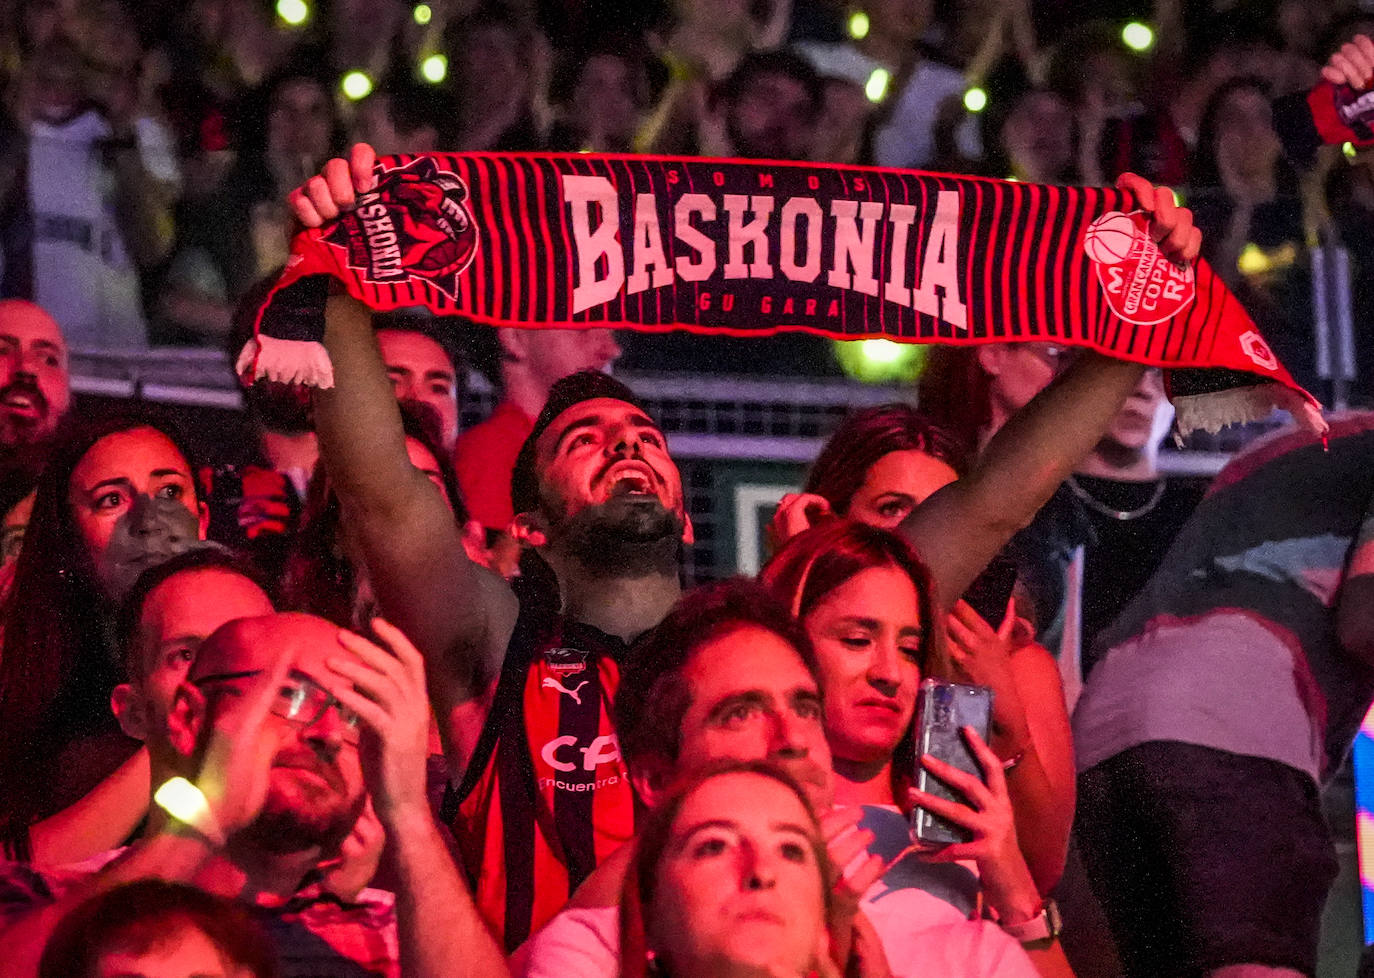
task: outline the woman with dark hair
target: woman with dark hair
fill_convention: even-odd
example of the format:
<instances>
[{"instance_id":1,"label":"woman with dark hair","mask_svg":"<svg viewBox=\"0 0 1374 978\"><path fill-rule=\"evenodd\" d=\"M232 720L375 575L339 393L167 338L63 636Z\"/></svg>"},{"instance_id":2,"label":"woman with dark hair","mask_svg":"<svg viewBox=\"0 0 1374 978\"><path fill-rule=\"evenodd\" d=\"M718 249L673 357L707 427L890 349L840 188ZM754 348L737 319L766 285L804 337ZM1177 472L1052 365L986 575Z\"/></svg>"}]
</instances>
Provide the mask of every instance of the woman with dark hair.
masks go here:
<instances>
[{"instance_id":1,"label":"woman with dark hair","mask_svg":"<svg viewBox=\"0 0 1374 978\"><path fill-rule=\"evenodd\" d=\"M246 910L232 902L188 885L149 879L114 887L80 904L58 923L46 945L38 967L38 978L103 978L114 975L154 975L181 978L214 975L229 978L278 978L277 959L268 939Z\"/></svg>"},{"instance_id":2,"label":"woman with dark hair","mask_svg":"<svg viewBox=\"0 0 1374 978\"><path fill-rule=\"evenodd\" d=\"M730 762L708 768L651 814L637 837L633 868L626 878L621 904L621 978L644 978L655 975L677 978L713 978L718 975L754 973L790 978L838 976L830 947L835 906L831 885L834 875L817 820L803 791L790 776L766 762ZM880 947L864 947L864 975L887 974Z\"/></svg>"},{"instance_id":3,"label":"woman with dark hair","mask_svg":"<svg viewBox=\"0 0 1374 978\"><path fill-rule=\"evenodd\" d=\"M121 678L110 629L123 596L141 571L203 541L209 516L199 498L193 461L177 439L143 420L126 418L70 429L55 447L35 492L34 505L5 613L0 668L0 833L9 839L27 825L76 801L129 757L138 745L120 733L109 708L111 691Z\"/></svg>"},{"instance_id":4,"label":"woman with dark hair","mask_svg":"<svg viewBox=\"0 0 1374 978\"><path fill-rule=\"evenodd\" d=\"M1188 200L1205 243L1202 254L1250 312L1279 357L1290 366L1300 383L1314 383L1311 331L1310 273L1306 253L1306 224L1298 174L1285 155L1274 123L1271 89L1265 78L1237 77L1220 86L1208 102L1202 116L1189 179Z\"/></svg>"},{"instance_id":5,"label":"woman with dark hair","mask_svg":"<svg viewBox=\"0 0 1374 978\"><path fill-rule=\"evenodd\" d=\"M924 677L949 678L953 672L946 656L940 604L924 564L902 537L884 530L848 520L833 520L795 536L764 568L760 579L792 608L815 648L820 668L826 735L832 751L837 805L867 805L864 826L872 830L885 859L891 860L907 848L908 811L913 804L931 805L929 797L911 789L916 770L913 727L919 686ZM1055 880L1062 869L1073 800L1066 813L1049 809L1064 825L1049 822L1042 810L1023 805L1036 819L1016 818L1004 768L1036 767L1044 781L1036 743L1026 730L1017 730L1016 754L998 755L975 735L968 738L976 754L985 759L986 786L975 779L951 779L968 797L969 805L949 817L973 832L973 841L951 846L928 858L935 862L976 861L987 902L1008 924L1029 921L1042 911L1041 891L1027 864L1034 857ZM937 894L968 916L976 906L980 882L952 865L947 873L928 875L915 885ZM944 781L951 770L927 758L922 765ZM1011 738L994 726L993 742L1005 750ZM946 815L938 800L933 810ZM1017 841L1024 839L1026 856Z\"/></svg>"}]
</instances>

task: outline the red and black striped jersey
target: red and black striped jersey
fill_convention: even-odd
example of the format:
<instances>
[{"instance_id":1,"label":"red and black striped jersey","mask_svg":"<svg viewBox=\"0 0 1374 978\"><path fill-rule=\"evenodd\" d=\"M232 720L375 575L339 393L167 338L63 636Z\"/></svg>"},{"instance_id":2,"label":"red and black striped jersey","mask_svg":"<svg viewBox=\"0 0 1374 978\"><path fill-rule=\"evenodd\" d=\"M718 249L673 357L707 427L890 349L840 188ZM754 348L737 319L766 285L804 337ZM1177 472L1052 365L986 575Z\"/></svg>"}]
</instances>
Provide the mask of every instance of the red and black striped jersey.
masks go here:
<instances>
[{"instance_id":1,"label":"red and black striped jersey","mask_svg":"<svg viewBox=\"0 0 1374 978\"><path fill-rule=\"evenodd\" d=\"M448 796L444 815L458 843L481 914L510 951L559 911L593 868L633 836L635 801L611 721L611 704L618 685L625 643L588 625L545 614L522 612L508 649L492 707L462 784Z\"/></svg>"}]
</instances>

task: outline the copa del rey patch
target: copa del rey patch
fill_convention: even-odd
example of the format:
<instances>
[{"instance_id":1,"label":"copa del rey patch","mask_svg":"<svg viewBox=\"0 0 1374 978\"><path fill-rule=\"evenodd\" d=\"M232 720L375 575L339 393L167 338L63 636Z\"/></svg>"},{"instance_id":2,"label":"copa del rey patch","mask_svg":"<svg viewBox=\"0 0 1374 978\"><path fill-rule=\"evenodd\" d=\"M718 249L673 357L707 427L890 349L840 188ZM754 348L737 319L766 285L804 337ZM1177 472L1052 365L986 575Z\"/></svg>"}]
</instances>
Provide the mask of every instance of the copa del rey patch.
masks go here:
<instances>
[{"instance_id":1,"label":"copa del rey patch","mask_svg":"<svg viewBox=\"0 0 1374 978\"><path fill-rule=\"evenodd\" d=\"M1180 267L1163 255L1149 234L1147 217L1141 212L1109 211L1092 222L1084 233L1083 247L1092 263L1112 310L1124 320L1139 325L1154 325L1173 318L1193 302L1197 292L1193 267Z\"/></svg>"}]
</instances>

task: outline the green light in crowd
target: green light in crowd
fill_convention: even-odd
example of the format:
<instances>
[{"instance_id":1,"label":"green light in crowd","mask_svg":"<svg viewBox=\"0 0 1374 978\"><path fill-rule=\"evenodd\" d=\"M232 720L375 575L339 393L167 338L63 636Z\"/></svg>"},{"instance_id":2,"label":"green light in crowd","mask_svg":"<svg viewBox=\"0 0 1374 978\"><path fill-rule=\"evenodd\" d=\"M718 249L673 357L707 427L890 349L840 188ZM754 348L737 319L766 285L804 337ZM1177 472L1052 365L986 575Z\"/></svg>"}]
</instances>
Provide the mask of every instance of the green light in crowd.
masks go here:
<instances>
[{"instance_id":1,"label":"green light in crowd","mask_svg":"<svg viewBox=\"0 0 1374 978\"><path fill-rule=\"evenodd\" d=\"M1357 155L1357 150L1352 142L1347 141L1341 145L1342 152L1347 159L1354 159Z\"/></svg>"},{"instance_id":2,"label":"green light in crowd","mask_svg":"<svg viewBox=\"0 0 1374 978\"><path fill-rule=\"evenodd\" d=\"M345 73L341 80L341 90L346 97L354 102L367 97L373 91L373 84L371 80L364 72L355 70Z\"/></svg>"},{"instance_id":3,"label":"green light in crowd","mask_svg":"<svg viewBox=\"0 0 1374 978\"><path fill-rule=\"evenodd\" d=\"M865 360L876 365L887 365L894 364L903 359L904 351L903 346L890 340L881 339L861 340L861 351Z\"/></svg>"},{"instance_id":4,"label":"green light in crowd","mask_svg":"<svg viewBox=\"0 0 1374 978\"><path fill-rule=\"evenodd\" d=\"M1133 21L1123 27L1121 36L1124 44L1133 51L1144 52L1152 47L1155 39L1153 30L1146 24Z\"/></svg>"},{"instance_id":5,"label":"green light in crowd","mask_svg":"<svg viewBox=\"0 0 1374 978\"><path fill-rule=\"evenodd\" d=\"M420 3L415 6L413 10L413 18L416 23L423 26L430 23L433 14L432 9L428 4Z\"/></svg>"},{"instance_id":6,"label":"green light in crowd","mask_svg":"<svg viewBox=\"0 0 1374 978\"><path fill-rule=\"evenodd\" d=\"M890 74L885 68L875 68L870 75L865 86L865 94L871 102L877 103L883 101L886 97L888 88L891 78Z\"/></svg>"},{"instance_id":7,"label":"green light in crowd","mask_svg":"<svg viewBox=\"0 0 1374 978\"><path fill-rule=\"evenodd\" d=\"M277 0L276 9L277 15L282 21L291 26L300 26L309 18L309 8L305 0Z\"/></svg>"},{"instance_id":8,"label":"green light in crowd","mask_svg":"<svg viewBox=\"0 0 1374 978\"><path fill-rule=\"evenodd\" d=\"M856 10L850 15L847 26L851 37L857 40L865 38L868 34L870 29L870 18L863 10Z\"/></svg>"},{"instance_id":9,"label":"green light in crowd","mask_svg":"<svg viewBox=\"0 0 1374 978\"><path fill-rule=\"evenodd\" d=\"M420 72L423 79L432 84L439 84L445 80L447 72L447 57L442 54L433 54L422 60L420 67Z\"/></svg>"},{"instance_id":10,"label":"green light in crowd","mask_svg":"<svg viewBox=\"0 0 1374 978\"><path fill-rule=\"evenodd\" d=\"M986 91L979 87L971 87L965 92L963 101L965 108L970 112L977 113L982 111L987 107L988 97Z\"/></svg>"}]
</instances>

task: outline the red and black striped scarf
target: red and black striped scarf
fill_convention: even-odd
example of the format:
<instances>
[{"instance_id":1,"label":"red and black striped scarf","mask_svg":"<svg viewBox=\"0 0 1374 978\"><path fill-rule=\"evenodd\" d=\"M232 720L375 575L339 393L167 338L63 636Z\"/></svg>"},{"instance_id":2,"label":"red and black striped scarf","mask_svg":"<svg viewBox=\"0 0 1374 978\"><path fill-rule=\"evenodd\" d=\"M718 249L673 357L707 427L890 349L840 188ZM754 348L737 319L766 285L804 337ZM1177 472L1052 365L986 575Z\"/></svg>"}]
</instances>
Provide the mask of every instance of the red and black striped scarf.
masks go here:
<instances>
[{"instance_id":1,"label":"red and black striped scarf","mask_svg":"<svg viewBox=\"0 0 1374 978\"><path fill-rule=\"evenodd\" d=\"M418 306L496 326L575 328L606 325L648 331L677 329L740 336L798 329L840 339L881 337L906 342L962 344L1037 340L1094 349L1117 357L1167 368L1182 431L1266 416L1276 404L1317 425L1316 402L1294 383L1242 307L1204 261L1183 269L1161 256L1128 195L1115 189L1050 186L898 170L817 164L615 155L474 153L392 157L377 161L377 185L336 222L297 234L287 268L261 308L257 339L246 348L239 367L271 378L328 386L333 376L321 346L324 301L332 279L375 310Z\"/></svg>"}]
</instances>

